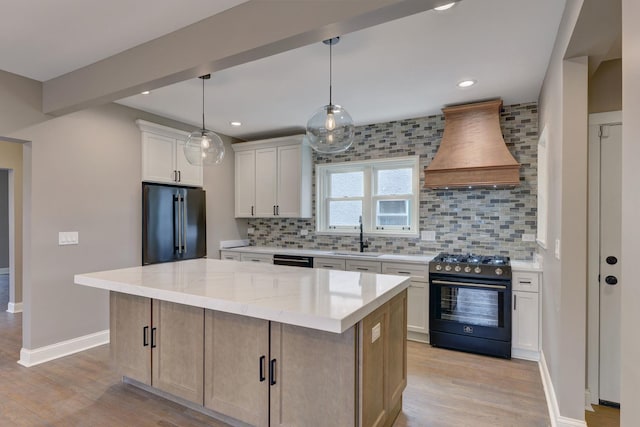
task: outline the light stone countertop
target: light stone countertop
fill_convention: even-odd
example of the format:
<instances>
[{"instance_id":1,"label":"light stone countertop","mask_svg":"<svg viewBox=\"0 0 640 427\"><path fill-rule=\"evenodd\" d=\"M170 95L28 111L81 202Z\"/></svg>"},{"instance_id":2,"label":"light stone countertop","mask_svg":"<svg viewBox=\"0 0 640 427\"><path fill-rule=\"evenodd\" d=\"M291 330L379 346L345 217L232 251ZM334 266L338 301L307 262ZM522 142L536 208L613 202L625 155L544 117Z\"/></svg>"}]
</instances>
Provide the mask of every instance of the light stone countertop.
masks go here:
<instances>
[{"instance_id":1,"label":"light stone countertop","mask_svg":"<svg viewBox=\"0 0 640 427\"><path fill-rule=\"evenodd\" d=\"M280 266L268 264L204 259L190 260L75 275L75 284L199 307L336 333L342 333L409 286L409 277L400 276Z\"/></svg>"},{"instance_id":2,"label":"light stone countertop","mask_svg":"<svg viewBox=\"0 0 640 427\"><path fill-rule=\"evenodd\" d=\"M251 246L240 247L221 249L221 251L254 254L272 254L294 255L320 257L343 259L353 259L386 262L398 262L427 265L437 254L416 255L390 254L382 253L378 256L362 255L355 251L330 251L271 247ZM511 266L513 271L541 272L542 269L540 265L532 261L511 260ZM371 252L365 252L365 254L371 254Z\"/></svg>"}]
</instances>

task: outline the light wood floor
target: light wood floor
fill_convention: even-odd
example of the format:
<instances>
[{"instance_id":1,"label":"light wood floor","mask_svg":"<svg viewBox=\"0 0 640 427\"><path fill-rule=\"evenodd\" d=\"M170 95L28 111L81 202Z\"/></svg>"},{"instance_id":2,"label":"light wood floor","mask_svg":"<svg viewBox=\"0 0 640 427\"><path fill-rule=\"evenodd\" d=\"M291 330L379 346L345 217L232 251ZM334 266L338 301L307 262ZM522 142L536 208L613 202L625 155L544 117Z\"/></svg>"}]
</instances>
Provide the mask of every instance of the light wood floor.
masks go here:
<instances>
[{"instance_id":1,"label":"light wood floor","mask_svg":"<svg viewBox=\"0 0 640 427\"><path fill-rule=\"evenodd\" d=\"M589 427L620 427L620 409L605 406L593 405L594 412L589 411L585 411L585 419Z\"/></svg>"},{"instance_id":2,"label":"light wood floor","mask_svg":"<svg viewBox=\"0 0 640 427\"><path fill-rule=\"evenodd\" d=\"M21 343L21 315L6 313L6 280L0 275L0 308L5 307L0 313L0 426L154 426L171 427L206 426L221 427L225 425L203 415L120 382L110 368L108 345L96 348L30 368L25 368L17 364ZM537 364L518 360L504 360L432 348L427 345L409 342L408 385L404 395L403 410L393 427L484 426L550 426L544 395Z\"/></svg>"}]
</instances>

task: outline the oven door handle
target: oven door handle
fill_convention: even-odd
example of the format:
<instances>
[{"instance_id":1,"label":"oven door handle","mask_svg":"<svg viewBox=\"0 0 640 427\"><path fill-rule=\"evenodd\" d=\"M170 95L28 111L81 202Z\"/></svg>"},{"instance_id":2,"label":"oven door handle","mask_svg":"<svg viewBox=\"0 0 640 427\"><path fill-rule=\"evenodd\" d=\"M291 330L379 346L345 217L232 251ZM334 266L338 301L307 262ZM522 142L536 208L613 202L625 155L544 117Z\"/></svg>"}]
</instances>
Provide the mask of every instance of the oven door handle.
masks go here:
<instances>
[{"instance_id":1,"label":"oven door handle","mask_svg":"<svg viewBox=\"0 0 640 427\"><path fill-rule=\"evenodd\" d=\"M507 285L498 285L486 284L470 283L454 281L432 280L431 283L439 285L450 285L481 288L496 289L507 289Z\"/></svg>"}]
</instances>

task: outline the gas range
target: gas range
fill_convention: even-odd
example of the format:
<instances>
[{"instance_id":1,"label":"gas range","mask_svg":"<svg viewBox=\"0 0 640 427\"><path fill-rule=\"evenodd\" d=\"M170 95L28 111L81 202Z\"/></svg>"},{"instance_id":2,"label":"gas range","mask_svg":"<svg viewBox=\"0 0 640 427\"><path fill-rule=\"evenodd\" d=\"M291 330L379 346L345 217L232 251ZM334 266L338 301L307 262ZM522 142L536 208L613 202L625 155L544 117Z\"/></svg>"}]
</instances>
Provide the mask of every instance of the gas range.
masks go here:
<instances>
[{"instance_id":1,"label":"gas range","mask_svg":"<svg viewBox=\"0 0 640 427\"><path fill-rule=\"evenodd\" d=\"M429 263L429 270L430 274L434 274L451 276L470 277L486 278L507 280L511 279L511 274L510 258L505 256L488 256L473 254L455 254L441 253Z\"/></svg>"}]
</instances>

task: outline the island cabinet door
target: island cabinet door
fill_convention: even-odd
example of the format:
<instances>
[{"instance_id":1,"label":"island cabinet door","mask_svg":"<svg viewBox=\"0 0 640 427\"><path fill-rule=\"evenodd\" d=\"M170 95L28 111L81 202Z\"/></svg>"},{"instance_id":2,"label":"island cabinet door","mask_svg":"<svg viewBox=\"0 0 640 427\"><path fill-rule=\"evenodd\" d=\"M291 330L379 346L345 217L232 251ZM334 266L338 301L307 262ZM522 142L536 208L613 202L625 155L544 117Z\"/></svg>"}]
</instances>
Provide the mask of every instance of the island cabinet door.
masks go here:
<instances>
[{"instance_id":1,"label":"island cabinet door","mask_svg":"<svg viewBox=\"0 0 640 427\"><path fill-rule=\"evenodd\" d=\"M165 301L153 300L152 311L152 331L151 336L152 358L152 386L159 389L192 402L203 404L204 313L204 309Z\"/></svg>"},{"instance_id":2,"label":"island cabinet door","mask_svg":"<svg viewBox=\"0 0 640 427\"><path fill-rule=\"evenodd\" d=\"M269 394L268 369L269 353L269 321L209 310L205 310L205 319L204 407L208 408L257 427L268 426Z\"/></svg>"},{"instance_id":3,"label":"island cabinet door","mask_svg":"<svg viewBox=\"0 0 640 427\"><path fill-rule=\"evenodd\" d=\"M110 345L111 357L118 374L134 379L144 384L151 385L151 359L150 344L151 322L151 300L148 298L114 292L110 292Z\"/></svg>"},{"instance_id":4,"label":"island cabinet door","mask_svg":"<svg viewBox=\"0 0 640 427\"><path fill-rule=\"evenodd\" d=\"M357 350L356 327L351 328L342 334L337 334L271 322L271 353L269 381L271 385L270 396L270 409L271 427L281 426L294 427L355 426L357 414L356 405L356 390Z\"/></svg>"},{"instance_id":5,"label":"island cabinet door","mask_svg":"<svg viewBox=\"0 0 640 427\"><path fill-rule=\"evenodd\" d=\"M407 326L407 290L401 293L369 315L360 322L360 340L359 345L361 365L360 388L360 427L387 427L392 425L402 407L402 395L407 383L407 350L406 346Z\"/></svg>"}]
</instances>

